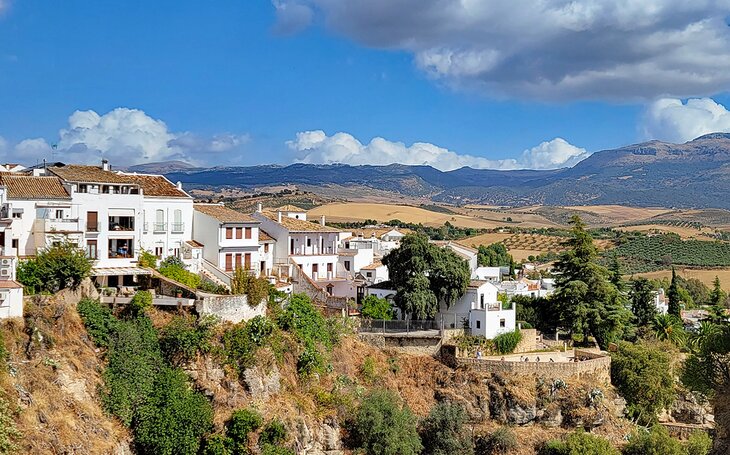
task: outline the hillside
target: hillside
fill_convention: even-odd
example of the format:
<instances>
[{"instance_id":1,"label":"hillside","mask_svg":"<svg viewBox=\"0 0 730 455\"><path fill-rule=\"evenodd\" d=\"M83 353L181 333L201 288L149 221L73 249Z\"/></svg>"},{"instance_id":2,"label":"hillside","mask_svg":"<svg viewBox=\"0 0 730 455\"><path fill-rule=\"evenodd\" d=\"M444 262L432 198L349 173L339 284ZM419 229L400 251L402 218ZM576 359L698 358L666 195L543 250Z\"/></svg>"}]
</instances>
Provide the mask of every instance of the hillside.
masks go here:
<instances>
[{"instance_id":1,"label":"hillside","mask_svg":"<svg viewBox=\"0 0 730 455\"><path fill-rule=\"evenodd\" d=\"M366 188L459 205L472 204L521 206L537 204L552 205L575 205L618 204L645 207L721 208L730 209L730 200L722 196L730 184L730 134L716 132L682 144L653 141L597 152L572 168L546 171L520 170L503 171L465 168L444 172L428 166L411 166L396 164L384 166L351 166L344 164L322 165L297 163L287 166L217 167L205 169L160 166L159 171L164 172L173 181L179 181L195 187L210 188L228 186L251 188L275 185L305 185L309 188L336 186Z\"/></svg>"}]
</instances>

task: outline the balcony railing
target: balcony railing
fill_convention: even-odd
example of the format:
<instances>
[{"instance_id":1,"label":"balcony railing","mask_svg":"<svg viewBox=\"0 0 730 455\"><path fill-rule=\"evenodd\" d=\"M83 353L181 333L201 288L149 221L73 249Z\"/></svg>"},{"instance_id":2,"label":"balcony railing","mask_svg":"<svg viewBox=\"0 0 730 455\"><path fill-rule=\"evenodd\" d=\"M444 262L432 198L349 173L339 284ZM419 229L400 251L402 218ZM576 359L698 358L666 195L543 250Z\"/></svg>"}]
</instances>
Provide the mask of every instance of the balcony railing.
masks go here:
<instances>
[{"instance_id":1,"label":"balcony railing","mask_svg":"<svg viewBox=\"0 0 730 455\"><path fill-rule=\"evenodd\" d=\"M95 223L91 224L87 222L86 227L86 232L98 232L98 227L99 227L98 223Z\"/></svg>"},{"instance_id":2,"label":"balcony railing","mask_svg":"<svg viewBox=\"0 0 730 455\"><path fill-rule=\"evenodd\" d=\"M153 224L153 232L166 232L167 230L167 223L160 223L156 222L154 223Z\"/></svg>"},{"instance_id":3,"label":"balcony railing","mask_svg":"<svg viewBox=\"0 0 730 455\"><path fill-rule=\"evenodd\" d=\"M172 225L172 232L175 233L180 233L184 232L184 222L173 222Z\"/></svg>"}]
</instances>

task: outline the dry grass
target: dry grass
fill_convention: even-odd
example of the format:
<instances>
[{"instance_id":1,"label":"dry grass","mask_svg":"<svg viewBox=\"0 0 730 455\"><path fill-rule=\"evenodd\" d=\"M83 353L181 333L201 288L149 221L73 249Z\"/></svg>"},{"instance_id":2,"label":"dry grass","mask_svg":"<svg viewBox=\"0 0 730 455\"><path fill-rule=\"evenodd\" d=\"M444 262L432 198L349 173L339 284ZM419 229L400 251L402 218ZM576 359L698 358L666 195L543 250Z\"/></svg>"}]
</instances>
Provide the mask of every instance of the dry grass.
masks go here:
<instances>
[{"instance_id":1,"label":"dry grass","mask_svg":"<svg viewBox=\"0 0 730 455\"><path fill-rule=\"evenodd\" d=\"M591 212L609 219L615 223L624 223L637 221L647 219L656 216L671 213L673 210L661 208L643 208L615 205L597 205L593 206L572 206L564 207L567 209Z\"/></svg>"},{"instance_id":2,"label":"dry grass","mask_svg":"<svg viewBox=\"0 0 730 455\"><path fill-rule=\"evenodd\" d=\"M711 287L716 276L720 279L722 287L727 291L730 291L730 269L705 269L677 268L676 270L677 274L685 278L695 278L701 281L708 286ZM653 279L671 278L671 270L662 270L658 271L638 274L635 276L640 276Z\"/></svg>"},{"instance_id":3,"label":"dry grass","mask_svg":"<svg viewBox=\"0 0 730 455\"><path fill-rule=\"evenodd\" d=\"M315 220L322 215L326 216L328 220L337 222L360 221L371 219L381 222L385 222L395 219L411 223L420 223L431 226L441 226L448 221L455 226L477 228L491 228L495 225L478 218L461 215L436 212L417 207L401 205L368 203L334 203L316 207L308 212L308 216Z\"/></svg>"},{"instance_id":4,"label":"dry grass","mask_svg":"<svg viewBox=\"0 0 730 455\"><path fill-rule=\"evenodd\" d=\"M675 233L684 239L696 239L707 240L707 238L704 234L711 234L715 231L711 229L706 229L699 230L695 228L674 226L658 224L643 224L641 225L637 225L617 227L616 229L622 231L635 231L653 233Z\"/></svg>"},{"instance_id":5,"label":"dry grass","mask_svg":"<svg viewBox=\"0 0 730 455\"><path fill-rule=\"evenodd\" d=\"M52 300L26 306L25 326L21 321L4 321L3 326L11 358L10 363L16 372L14 377L8 377L5 390L11 402L18 402L21 410L17 422L22 434L21 453L56 453L97 454L112 453L121 442L130 440L130 436L125 428L102 411L98 401L97 388L101 382L99 372L100 362L74 307Z\"/></svg>"}]
</instances>

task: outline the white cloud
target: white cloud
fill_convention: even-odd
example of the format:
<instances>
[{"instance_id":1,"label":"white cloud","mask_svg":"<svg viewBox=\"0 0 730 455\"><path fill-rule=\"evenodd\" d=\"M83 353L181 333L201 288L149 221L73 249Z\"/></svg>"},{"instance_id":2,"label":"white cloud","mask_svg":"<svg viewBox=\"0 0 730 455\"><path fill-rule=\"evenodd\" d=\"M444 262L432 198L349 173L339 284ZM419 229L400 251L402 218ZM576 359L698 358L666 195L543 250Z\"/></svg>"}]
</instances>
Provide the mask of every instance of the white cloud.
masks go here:
<instances>
[{"instance_id":1,"label":"white cloud","mask_svg":"<svg viewBox=\"0 0 730 455\"><path fill-rule=\"evenodd\" d=\"M705 134L717 132L730 132L730 112L722 105L709 98L690 99L683 103L680 99L664 98L655 101L649 105L645 113L642 126L643 134L646 139L656 139L679 143L691 140Z\"/></svg>"},{"instance_id":2,"label":"white cloud","mask_svg":"<svg viewBox=\"0 0 730 455\"><path fill-rule=\"evenodd\" d=\"M0 153L5 149L7 158L29 163L34 163L42 159L80 163L98 163L102 157L119 166L176 159L202 165L219 164L208 162L210 154L217 154L216 161L220 161L221 154L226 153L222 160L232 162L228 159L235 156L237 160L241 155L229 155L228 152L241 151L250 140L247 134L222 134L206 137L187 132L172 132L162 120L152 118L143 111L137 109L117 108L102 115L92 110L74 112L68 119L68 127L59 131L59 138L54 149L43 139L25 139L11 147L0 141Z\"/></svg>"},{"instance_id":3,"label":"white cloud","mask_svg":"<svg viewBox=\"0 0 730 455\"><path fill-rule=\"evenodd\" d=\"M271 0L275 8L276 22L274 30L278 33L283 34L291 34L299 32L309 26L313 17L312 9L308 6L297 1L289 0Z\"/></svg>"},{"instance_id":4,"label":"white cloud","mask_svg":"<svg viewBox=\"0 0 730 455\"><path fill-rule=\"evenodd\" d=\"M518 159L493 160L469 155L463 155L429 143L418 142L408 146L401 142L392 142L376 136L369 144L363 144L350 134L341 132L328 137L324 131L316 130L297 133L296 138L286 143L297 154L297 160L304 163L341 163L353 165L385 165L395 163L414 165L429 165L442 170L451 170L466 166L474 168L495 169L553 169L572 165L585 158L590 154L584 149L573 146L563 139L557 138L522 152Z\"/></svg>"},{"instance_id":5,"label":"white cloud","mask_svg":"<svg viewBox=\"0 0 730 455\"><path fill-rule=\"evenodd\" d=\"M281 11L299 6L321 14L327 27L362 44L376 48L404 50L411 53L417 66L431 76L455 86L478 90L486 94L553 100L586 99L651 99L661 96L683 97L709 95L726 90L730 83L730 29L726 21L730 5L730 0L556 0L536 2L532 0L301 0L273 0L280 21Z\"/></svg>"}]
</instances>

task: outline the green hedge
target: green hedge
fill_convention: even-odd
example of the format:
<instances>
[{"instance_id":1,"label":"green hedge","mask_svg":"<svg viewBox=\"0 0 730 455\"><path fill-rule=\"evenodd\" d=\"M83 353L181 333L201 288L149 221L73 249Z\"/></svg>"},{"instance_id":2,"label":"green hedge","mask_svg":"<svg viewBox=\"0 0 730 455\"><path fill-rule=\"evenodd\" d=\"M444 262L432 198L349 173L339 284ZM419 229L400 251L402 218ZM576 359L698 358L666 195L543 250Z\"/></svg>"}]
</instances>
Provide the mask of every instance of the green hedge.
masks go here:
<instances>
[{"instance_id":1,"label":"green hedge","mask_svg":"<svg viewBox=\"0 0 730 455\"><path fill-rule=\"evenodd\" d=\"M522 339L522 333L518 330L513 331L505 333L499 335L492 340L494 344L496 351L500 354L509 354L513 352Z\"/></svg>"}]
</instances>

